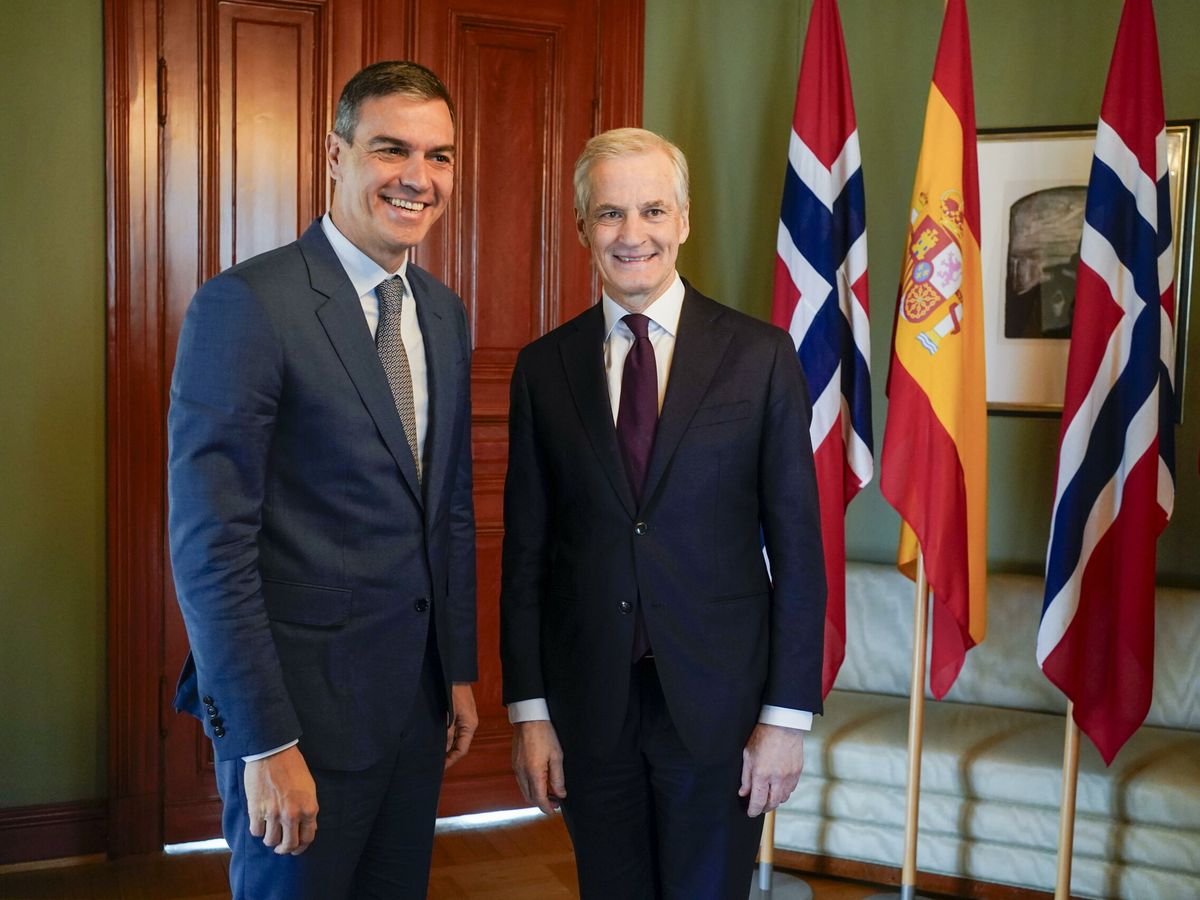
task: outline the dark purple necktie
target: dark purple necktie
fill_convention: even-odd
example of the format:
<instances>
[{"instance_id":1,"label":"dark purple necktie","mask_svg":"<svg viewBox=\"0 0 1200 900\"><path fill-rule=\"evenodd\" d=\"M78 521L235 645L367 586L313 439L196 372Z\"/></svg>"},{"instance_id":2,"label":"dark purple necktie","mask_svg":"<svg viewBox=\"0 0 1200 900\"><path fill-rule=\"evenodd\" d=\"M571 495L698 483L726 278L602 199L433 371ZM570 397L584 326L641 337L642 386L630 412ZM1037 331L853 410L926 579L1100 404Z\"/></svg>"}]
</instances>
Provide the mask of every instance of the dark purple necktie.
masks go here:
<instances>
[{"instance_id":1,"label":"dark purple necktie","mask_svg":"<svg viewBox=\"0 0 1200 900\"><path fill-rule=\"evenodd\" d=\"M648 336L649 317L639 314L628 314L622 319L634 335L634 342L625 359L616 428L627 475L636 500L640 502L658 417L658 381L654 350Z\"/></svg>"},{"instance_id":2,"label":"dark purple necktie","mask_svg":"<svg viewBox=\"0 0 1200 900\"><path fill-rule=\"evenodd\" d=\"M622 318L634 336L634 343L625 358L617 420L617 433L623 459L632 490L639 506L642 500L642 493L658 417L658 380L654 350L648 336L649 318L640 314L628 314ZM642 597L637 598L632 651L632 660L636 663L652 651L642 609Z\"/></svg>"}]
</instances>

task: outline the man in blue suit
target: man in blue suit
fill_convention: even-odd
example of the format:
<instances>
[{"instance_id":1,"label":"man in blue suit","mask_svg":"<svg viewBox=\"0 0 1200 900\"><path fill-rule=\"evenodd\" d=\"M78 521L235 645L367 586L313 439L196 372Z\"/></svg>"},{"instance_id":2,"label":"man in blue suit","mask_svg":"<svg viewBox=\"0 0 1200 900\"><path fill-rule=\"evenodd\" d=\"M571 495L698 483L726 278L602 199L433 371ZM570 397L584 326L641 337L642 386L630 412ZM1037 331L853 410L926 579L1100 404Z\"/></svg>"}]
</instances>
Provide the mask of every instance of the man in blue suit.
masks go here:
<instances>
[{"instance_id":1,"label":"man in blue suit","mask_svg":"<svg viewBox=\"0 0 1200 900\"><path fill-rule=\"evenodd\" d=\"M175 705L200 717L214 745L235 898L425 897L442 770L466 753L478 720L470 684L476 677L474 528L470 446L470 343L462 301L407 259L445 209L453 187L456 134L451 97L435 74L413 63L387 62L361 70L344 88L326 145L327 167L335 185L331 209L294 243L240 263L203 285L191 303L181 331L169 413L169 534L176 589L192 647Z\"/></svg>"},{"instance_id":2,"label":"man in blue suit","mask_svg":"<svg viewBox=\"0 0 1200 900\"><path fill-rule=\"evenodd\" d=\"M504 697L514 729L513 761L524 796L547 812L560 805L573 841L583 900L739 900L746 897L764 811L775 808L795 789L803 763L803 733L820 710L825 583L806 385L791 339L784 331L713 302L682 279L676 271L677 250L689 234L688 173L683 152L661 137L640 129L616 129L589 140L575 168L576 226L604 286L600 303L522 350L512 380L501 608ZM773 566L770 579L761 553L764 539Z\"/></svg>"}]
</instances>

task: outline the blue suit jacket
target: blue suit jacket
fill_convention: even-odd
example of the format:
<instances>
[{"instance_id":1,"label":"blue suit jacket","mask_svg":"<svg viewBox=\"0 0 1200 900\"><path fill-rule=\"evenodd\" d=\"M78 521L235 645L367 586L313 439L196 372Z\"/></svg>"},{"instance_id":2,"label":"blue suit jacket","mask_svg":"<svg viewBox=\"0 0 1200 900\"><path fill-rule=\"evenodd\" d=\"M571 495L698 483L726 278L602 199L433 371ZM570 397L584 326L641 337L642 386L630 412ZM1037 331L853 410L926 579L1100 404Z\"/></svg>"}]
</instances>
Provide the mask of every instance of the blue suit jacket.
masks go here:
<instances>
[{"instance_id":1,"label":"blue suit jacket","mask_svg":"<svg viewBox=\"0 0 1200 900\"><path fill-rule=\"evenodd\" d=\"M616 744L627 709L634 624L633 605L640 597L664 695L678 732L696 759L721 759L741 752L763 704L820 712L825 585L817 493L809 434L810 406L803 375L790 337L784 331L724 307L687 286L673 359L640 504L636 502L621 460L604 370L604 317L599 304L523 349L512 380L501 607L501 648L505 702L544 696L564 748L601 756ZM768 578L760 540L770 552L773 580Z\"/></svg>"},{"instance_id":2,"label":"blue suit jacket","mask_svg":"<svg viewBox=\"0 0 1200 900\"><path fill-rule=\"evenodd\" d=\"M428 360L430 416L421 484L358 297L317 221L298 241L238 264L205 284L192 300L181 330L169 411L169 538L177 593L192 651L182 673L175 707L200 716L221 760L270 750L297 738L310 766L361 769L380 759L403 728L418 681L432 615L446 685L476 678L474 525L470 449L470 346L462 302L449 289L413 265L408 267Z\"/></svg>"}]
</instances>

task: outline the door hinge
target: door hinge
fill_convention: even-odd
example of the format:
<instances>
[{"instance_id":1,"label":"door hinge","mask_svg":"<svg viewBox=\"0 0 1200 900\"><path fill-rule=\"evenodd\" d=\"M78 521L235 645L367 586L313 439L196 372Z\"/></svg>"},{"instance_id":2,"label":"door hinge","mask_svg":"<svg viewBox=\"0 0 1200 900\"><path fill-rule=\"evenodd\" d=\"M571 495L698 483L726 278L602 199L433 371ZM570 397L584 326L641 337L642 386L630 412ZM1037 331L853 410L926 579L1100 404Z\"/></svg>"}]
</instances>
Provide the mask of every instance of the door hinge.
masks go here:
<instances>
[{"instance_id":1,"label":"door hinge","mask_svg":"<svg viewBox=\"0 0 1200 900\"><path fill-rule=\"evenodd\" d=\"M160 127L165 125L167 120L167 94L168 88L167 79L168 75L166 62L164 58L159 58L157 66L157 95L158 123Z\"/></svg>"}]
</instances>

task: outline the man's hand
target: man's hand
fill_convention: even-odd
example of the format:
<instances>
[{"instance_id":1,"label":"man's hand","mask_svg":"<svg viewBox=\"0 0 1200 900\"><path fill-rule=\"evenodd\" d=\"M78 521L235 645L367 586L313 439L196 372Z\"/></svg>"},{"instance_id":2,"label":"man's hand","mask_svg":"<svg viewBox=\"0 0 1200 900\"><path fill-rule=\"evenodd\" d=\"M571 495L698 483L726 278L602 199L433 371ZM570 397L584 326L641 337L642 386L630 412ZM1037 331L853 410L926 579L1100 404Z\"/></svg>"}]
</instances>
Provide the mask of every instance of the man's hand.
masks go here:
<instances>
[{"instance_id":1,"label":"man's hand","mask_svg":"<svg viewBox=\"0 0 1200 900\"><path fill-rule=\"evenodd\" d=\"M560 802L566 795L562 750L553 726L548 719L514 723L512 766L521 791L526 800L549 815L559 808Z\"/></svg>"},{"instance_id":2,"label":"man's hand","mask_svg":"<svg viewBox=\"0 0 1200 900\"><path fill-rule=\"evenodd\" d=\"M749 797L748 816L753 817L775 809L789 797L797 785L803 766L803 730L758 723L755 728L743 752L743 767L739 797Z\"/></svg>"},{"instance_id":3,"label":"man's hand","mask_svg":"<svg viewBox=\"0 0 1200 900\"><path fill-rule=\"evenodd\" d=\"M455 682L452 686L452 720L447 730L445 768L448 769L467 754L479 721L471 684Z\"/></svg>"},{"instance_id":4,"label":"man's hand","mask_svg":"<svg viewBox=\"0 0 1200 900\"><path fill-rule=\"evenodd\" d=\"M318 807L315 783L297 745L270 756L245 765L244 781L250 834L262 838L266 846L273 847L276 854L298 855L306 850L316 836Z\"/></svg>"}]
</instances>

